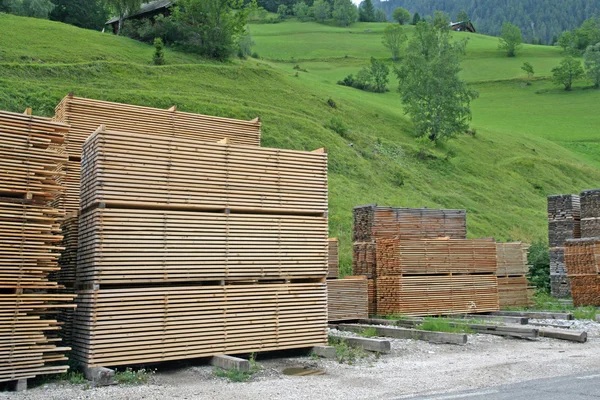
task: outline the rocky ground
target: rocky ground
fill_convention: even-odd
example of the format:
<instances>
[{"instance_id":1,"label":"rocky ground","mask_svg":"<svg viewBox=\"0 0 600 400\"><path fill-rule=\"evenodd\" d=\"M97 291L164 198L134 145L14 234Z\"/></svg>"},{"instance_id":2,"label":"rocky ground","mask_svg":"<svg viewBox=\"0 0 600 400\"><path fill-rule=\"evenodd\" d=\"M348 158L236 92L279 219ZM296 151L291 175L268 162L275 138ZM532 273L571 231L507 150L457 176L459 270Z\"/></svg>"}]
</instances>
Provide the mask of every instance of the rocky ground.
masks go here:
<instances>
[{"instance_id":1,"label":"rocky ground","mask_svg":"<svg viewBox=\"0 0 600 400\"><path fill-rule=\"evenodd\" d=\"M0 393L0 399L39 400L88 399L101 400L226 399L259 399L263 400L282 399L394 399L458 390L474 389L541 378L600 370L600 324L590 321L566 321L557 323L572 325L571 330L588 330L588 342L582 344L544 338L533 341L510 339L487 335L469 335L467 345L437 345L415 340L392 340L392 354L378 356L369 355L349 365L333 360L316 359L307 355L285 356L270 358L258 357L257 361L262 368L248 382L234 383L225 378L216 376L213 367L199 363L195 365L173 364L159 367L146 385L121 385L95 388L85 384L74 385L63 382L44 383L20 393ZM323 375L287 376L282 371L289 367L312 368L323 371ZM546 322L556 324L556 320Z\"/></svg>"}]
</instances>

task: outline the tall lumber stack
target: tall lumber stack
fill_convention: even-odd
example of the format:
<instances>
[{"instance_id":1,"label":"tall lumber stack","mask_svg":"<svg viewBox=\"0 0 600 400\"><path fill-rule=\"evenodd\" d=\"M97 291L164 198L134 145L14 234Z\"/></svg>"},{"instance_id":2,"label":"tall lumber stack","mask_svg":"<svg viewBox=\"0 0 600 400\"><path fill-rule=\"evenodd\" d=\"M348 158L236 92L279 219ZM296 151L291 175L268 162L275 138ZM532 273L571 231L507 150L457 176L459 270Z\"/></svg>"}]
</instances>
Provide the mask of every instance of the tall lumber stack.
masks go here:
<instances>
[{"instance_id":1,"label":"tall lumber stack","mask_svg":"<svg viewBox=\"0 0 600 400\"><path fill-rule=\"evenodd\" d=\"M377 314L382 315L402 314L411 315L435 315L469 313L495 311L499 310L496 255L496 243L491 239L405 239L378 239L376 243L377 251Z\"/></svg>"},{"instance_id":2,"label":"tall lumber stack","mask_svg":"<svg viewBox=\"0 0 600 400\"><path fill-rule=\"evenodd\" d=\"M77 97L69 94L56 106L54 120L69 124L70 128L66 133L62 150L68 157L68 161L57 167L55 178L58 183L64 186L64 190L54 200L52 205L63 211L66 217L61 226L66 238L62 244L65 248L59 263L63 272L57 277L59 283L65 286L64 292L75 293L75 278L74 269L76 264L77 246L78 213L80 209L81 152L83 143L101 124L139 134L153 133L152 135L164 138L177 137L214 142L228 137L232 143L260 146L261 125L259 120L245 121L180 112L174 107L167 110ZM66 309L58 315L67 328L72 318L72 310ZM63 330L64 340L68 343L70 330Z\"/></svg>"},{"instance_id":3,"label":"tall lumber stack","mask_svg":"<svg viewBox=\"0 0 600 400\"><path fill-rule=\"evenodd\" d=\"M529 287L529 283L526 275L529 270L527 257L529 245L518 242L510 243L496 243L497 255L497 268L498 284L499 302L501 308L510 307L526 307L532 304L533 289Z\"/></svg>"},{"instance_id":4,"label":"tall lumber stack","mask_svg":"<svg viewBox=\"0 0 600 400\"><path fill-rule=\"evenodd\" d=\"M60 210L48 205L64 189L55 178L56 171L67 159L60 151L68 125L53 122L46 118L0 111L0 322L0 382L31 378L39 375L65 372L68 368L64 354L68 347L59 347L60 339L57 334L61 324L54 318L58 309L73 307L73 296L58 293L60 286L50 279L50 274L58 271L59 243L61 239L59 221L62 215Z\"/></svg>"},{"instance_id":5,"label":"tall lumber stack","mask_svg":"<svg viewBox=\"0 0 600 400\"><path fill-rule=\"evenodd\" d=\"M413 240L446 237L454 239L466 239L466 210L454 210L422 209L382 207L375 205L355 206L353 213L353 242L353 275L367 275L369 292L369 314L375 314L377 310L378 286L376 270L377 261L376 240L381 239L395 238Z\"/></svg>"},{"instance_id":6,"label":"tall lumber stack","mask_svg":"<svg viewBox=\"0 0 600 400\"><path fill-rule=\"evenodd\" d=\"M580 195L581 211L581 239L572 239L566 241L565 253L564 258L569 279L571 283L571 289L574 306L590 305L600 306L600 189L582 191Z\"/></svg>"},{"instance_id":7,"label":"tall lumber stack","mask_svg":"<svg viewBox=\"0 0 600 400\"><path fill-rule=\"evenodd\" d=\"M549 244L551 291L553 296L559 298L569 297L571 293L570 281L567 275L567 271L565 263L565 242L570 239L581 238L581 211L580 196L568 194L566 195L556 195L548 196L548 234Z\"/></svg>"},{"instance_id":8,"label":"tall lumber stack","mask_svg":"<svg viewBox=\"0 0 600 400\"><path fill-rule=\"evenodd\" d=\"M191 358L204 356L309 347L326 343L327 303L326 283L328 255L327 196L327 156L325 152L309 152L262 148L252 145L202 142L191 135L156 136L150 125L146 133L114 131L102 126L84 143L82 165L82 212L79 225L78 283L80 287L73 340L74 356L86 366L111 366Z\"/></svg>"},{"instance_id":9,"label":"tall lumber stack","mask_svg":"<svg viewBox=\"0 0 600 400\"><path fill-rule=\"evenodd\" d=\"M328 273L327 275L328 279L335 279L339 277L339 244L337 238L329 238L328 243Z\"/></svg>"}]
</instances>

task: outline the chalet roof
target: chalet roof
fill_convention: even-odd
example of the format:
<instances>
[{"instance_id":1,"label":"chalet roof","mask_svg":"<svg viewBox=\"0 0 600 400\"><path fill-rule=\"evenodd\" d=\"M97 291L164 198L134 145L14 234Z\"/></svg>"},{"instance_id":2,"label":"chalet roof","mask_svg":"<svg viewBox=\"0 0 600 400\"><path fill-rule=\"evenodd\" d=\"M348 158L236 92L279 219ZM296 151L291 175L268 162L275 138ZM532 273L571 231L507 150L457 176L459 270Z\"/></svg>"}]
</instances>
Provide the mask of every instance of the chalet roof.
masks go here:
<instances>
[{"instance_id":1,"label":"chalet roof","mask_svg":"<svg viewBox=\"0 0 600 400\"><path fill-rule=\"evenodd\" d=\"M170 7L176 0L157 0L151 2L142 4L139 10L131 15L125 16L125 19L143 15L152 12L156 10ZM119 17L114 17L105 23L105 25L109 25L119 21Z\"/></svg>"}]
</instances>

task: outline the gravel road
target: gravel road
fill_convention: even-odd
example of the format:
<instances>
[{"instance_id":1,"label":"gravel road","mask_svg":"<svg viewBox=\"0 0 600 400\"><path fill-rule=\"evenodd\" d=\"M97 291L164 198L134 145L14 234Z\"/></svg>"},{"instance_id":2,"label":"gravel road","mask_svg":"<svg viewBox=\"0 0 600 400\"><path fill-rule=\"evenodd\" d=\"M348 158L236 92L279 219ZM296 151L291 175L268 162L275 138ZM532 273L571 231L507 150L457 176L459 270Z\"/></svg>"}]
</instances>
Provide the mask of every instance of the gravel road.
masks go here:
<instances>
[{"instance_id":1,"label":"gravel road","mask_svg":"<svg viewBox=\"0 0 600 400\"><path fill-rule=\"evenodd\" d=\"M587 327L590 336L587 343L581 344L544 338L534 341L511 339L487 335L470 335L466 346L448 345L436 345L414 340L392 340L393 353L376 358L372 356L353 365L340 364L331 360L318 360L305 356L257 360L263 368L250 382L236 383L214 376L212 367L203 365L158 370L145 385L90 388L85 385L73 385L62 383L45 384L21 393L0 393L0 399L45 400L84 399L102 400L227 399L258 399L263 400L286 399L328 399L371 399L396 398L481 388L600 369L600 324L593 322L576 324ZM324 375L296 377L283 375L282 370L288 367L312 367L324 370Z\"/></svg>"}]
</instances>

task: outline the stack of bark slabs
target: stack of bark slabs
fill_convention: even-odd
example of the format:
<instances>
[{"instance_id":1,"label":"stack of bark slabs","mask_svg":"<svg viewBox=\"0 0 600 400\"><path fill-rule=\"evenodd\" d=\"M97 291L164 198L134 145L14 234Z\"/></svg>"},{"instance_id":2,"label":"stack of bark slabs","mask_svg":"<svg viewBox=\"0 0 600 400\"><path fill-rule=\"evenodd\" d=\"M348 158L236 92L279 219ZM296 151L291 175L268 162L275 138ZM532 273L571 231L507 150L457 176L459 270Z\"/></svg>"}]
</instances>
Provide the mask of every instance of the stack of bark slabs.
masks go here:
<instances>
[{"instance_id":1,"label":"stack of bark slabs","mask_svg":"<svg viewBox=\"0 0 600 400\"><path fill-rule=\"evenodd\" d=\"M228 354L308 347L326 343L327 303L326 283L328 255L327 194L327 155L323 152L308 152L261 148L253 146L200 142L191 138L154 136L151 131L145 134L99 129L85 142L82 163L82 212L79 225L78 286L84 287L79 293L73 341L75 358L87 366L114 366Z\"/></svg>"},{"instance_id":2,"label":"stack of bark slabs","mask_svg":"<svg viewBox=\"0 0 600 400\"><path fill-rule=\"evenodd\" d=\"M328 261L328 270L327 279L337 279L339 276L339 247L337 238L329 238L328 243L329 247L328 248L328 252L329 256Z\"/></svg>"},{"instance_id":3,"label":"stack of bark slabs","mask_svg":"<svg viewBox=\"0 0 600 400\"><path fill-rule=\"evenodd\" d=\"M596 306L600 306L600 238L588 238L567 240L565 250L565 261L569 278L571 282L571 288L574 306L584 306L589 305Z\"/></svg>"},{"instance_id":4,"label":"stack of bark slabs","mask_svg":"<svg viewBox=\"0 0 600 400\"><path fill-rule=\"evenodd\" d=\"M373 205L355 206L353 213L353 275L365 275L369 280L369 314L375 314L377 309L377 280L375 268L377 263L376 256L376 240L390 238L414 239L448 237L454 239L466 239L466 210L396 208Z\"/></svg>"},{"instance_id":5,"label":"stack of bark slabs","mask_svg":"<svg viewBox=\"0 0 600 400\"><path fill-rule=\"evenodd\" d=\"M328 298L328 317L329 321L339 321L365 319L369 317L368 308L368 283L366 277L362 276L352 276L341 279L333 279L327 281Z\"/></svg>"},{"instance_id":6,"label":"stack of bark slabs","mask_svg":"<svg viewBox=\"0 0 600 400\"><path fill-rule=\"evenodd\" d=\"M530 271L527 262L527 257L529 245L518 242L510 243L496 243L497 253L497 269L499 299L501 308L510 307L526 307L532 305L534 288L530 287L526 274Z\"/></svg>"},{"instance_id":7,"label":"stack of bark slabs","mask_svg":"<svg viewBox=\"0 0 600 400\"><path fill-rule=\"evenodd\" d=\"M62 215L59 210L48 205L63 188L55 179L55 170L67 160L60 150L68 126L44 118L0 111L0 372L0 382L32 378L38 375L65 372L68 368L64 353L70 348L60 347L60 339L57 334L60 325L55 316L57 310L64 307L74 307L72 296L58 294L59 285L48 276L58 270L59 244L61 239L59 222Z\"/></svg>"},{"instance_id":8,"label":"stack of bark slabs","mask_svg":"<svg viewBox=\"0 0 600 400\"><path fill-rule=\"evenodd\" d=\"M417 315L436 315L486 312L499 310L496 255L496 243L490 239L443 239L404 239L377 239L377 314L385 316L394 314Z\"/></svg>"},{"instance_id":9,"label":"stack of bark slabs","mask_svg":"<svg viewBox=\"0 0 600 400\"><path fill-rule=\"evenodd\" d=\"M567 194L569 195L556 195L548 196L548 234L549 244L551 291L553 296L559 298L565 298L571 295L570 283L567 273L564 256L565 252L565 242L570 239L581 238L581 232L580 221L581 215L580 196Z\"/></svg>"}]
</instances>

